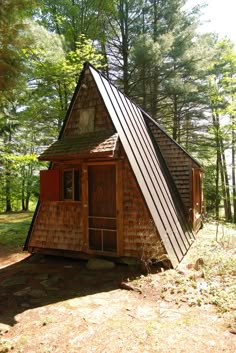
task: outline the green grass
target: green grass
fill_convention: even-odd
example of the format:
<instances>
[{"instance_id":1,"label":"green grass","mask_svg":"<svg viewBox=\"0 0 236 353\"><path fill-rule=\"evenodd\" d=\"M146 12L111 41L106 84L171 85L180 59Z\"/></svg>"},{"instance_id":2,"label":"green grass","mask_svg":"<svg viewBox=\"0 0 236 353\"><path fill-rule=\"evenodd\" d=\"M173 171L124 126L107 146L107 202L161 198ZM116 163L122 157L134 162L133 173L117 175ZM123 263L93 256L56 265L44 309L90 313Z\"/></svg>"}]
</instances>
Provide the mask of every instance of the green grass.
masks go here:
<instances>
[{"instance_id":1,"label":"green grass","mask_svg":"<svg viewBox=\"0 0 236 353\"><path fill-rule=\"evenodd\" d=\"M18 213L0 214L0 246L4 246L10 249L18 248L22 248L26 238L28 232L32 217L33 213L31 212L21 212L23 213Z\"/></svg>"}]
</instances>

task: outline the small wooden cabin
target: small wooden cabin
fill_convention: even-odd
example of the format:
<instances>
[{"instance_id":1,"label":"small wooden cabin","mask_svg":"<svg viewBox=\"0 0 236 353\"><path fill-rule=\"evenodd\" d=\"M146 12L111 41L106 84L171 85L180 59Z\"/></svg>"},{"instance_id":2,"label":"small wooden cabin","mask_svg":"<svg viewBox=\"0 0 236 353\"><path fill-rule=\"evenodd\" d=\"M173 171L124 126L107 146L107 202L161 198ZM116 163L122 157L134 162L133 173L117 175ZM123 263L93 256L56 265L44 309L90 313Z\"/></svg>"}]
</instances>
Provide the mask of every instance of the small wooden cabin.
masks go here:
<instances>
[{"instance_id":1,"label":"small wooden cabin","mask_svg":"<svg viewBox=\"0 0 236 353\"><path fill-rule=\"evenodd\" d=\"M194 239L194 233L199 229L201 222L202 196L202 170L199 164L182 148L147 114L138 106L123 94L90 64L85 64L75 91L58 140L50 146L40 155L39 160L51 162L49 170L43 170L40 174L40 199L25 244L25 249L32 253L39 252L71 256L93 255L112 257L140 257L143 252L153 249L160 259L165 253L174 268L179 263L188 250Z\"/></svg>"}]
</instances>

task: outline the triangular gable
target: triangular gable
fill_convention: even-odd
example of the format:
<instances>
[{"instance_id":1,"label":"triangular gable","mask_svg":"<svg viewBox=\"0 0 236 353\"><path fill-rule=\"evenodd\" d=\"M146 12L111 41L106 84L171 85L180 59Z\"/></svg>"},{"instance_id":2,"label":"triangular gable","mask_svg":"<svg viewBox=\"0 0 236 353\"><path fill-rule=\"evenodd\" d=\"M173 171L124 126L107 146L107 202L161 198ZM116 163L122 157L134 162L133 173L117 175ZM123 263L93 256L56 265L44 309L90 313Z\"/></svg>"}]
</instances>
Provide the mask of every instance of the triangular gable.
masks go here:
<instances>
[{"instance_id":1,"label":"triangular gable","mask_svg":"<svg viewBox=\"0 0 236 353\"><path fill-rule=\"evenodd\" d=\"M171 192L166 173L161 159L158 155L152 141L141 109L131 101L124 95L96 70L91 66L88 67L94 79L122 144L134 173L145 200L168 254L170 260L174 268L179 263L189 248L193 240L193 235L185 220L183 220L181 209L182 205L177 203Z\"/></svg>"}]
</instances>

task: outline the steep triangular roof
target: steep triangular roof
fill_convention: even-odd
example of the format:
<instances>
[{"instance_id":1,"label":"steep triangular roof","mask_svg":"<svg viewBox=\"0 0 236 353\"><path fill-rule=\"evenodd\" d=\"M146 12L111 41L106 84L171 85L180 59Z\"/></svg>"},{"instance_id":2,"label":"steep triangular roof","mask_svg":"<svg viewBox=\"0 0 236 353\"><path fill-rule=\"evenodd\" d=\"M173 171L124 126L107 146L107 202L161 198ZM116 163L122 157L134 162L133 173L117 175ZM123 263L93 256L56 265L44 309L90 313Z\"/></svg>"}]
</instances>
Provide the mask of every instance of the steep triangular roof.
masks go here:
<instances>
[{"instance_id":1,"label":"steep triangular roof","mask_svg":"<svg viewBox=\"0 0 236 353\"><path fill-rule=\"evenodd\" d=\"M183 204L173 195L173 191L177 193L177 190L172 188L169 181L171 177L168 173L166 166L164 165L160 150L156 149L152 139L141 109L123 94L100 73L93 66L89 65L84 69L88 68L92 75L116 130L127 156L139 186L168 254L170 261L174 267L179 263L189 248L193 240L193 235L182 211Z\"/></svg>"},{"instance_id":2,"label":"steep triangular roof","mask_svg":"<svg viewBox=\"0 0 236 353\"><path fill-rule=\"evenodd\" d=\"M91 64L86 64L82 72L70 104L59 138L63 138L63 133L77 97L86 70L88 70L92 76L116 131L126 154L144 199L158 231L165 247L173 267L176 267L188 250L192 242L194 237L184 212L184 207L176 187L159 148L154 140L145 119L149 116L143 110L128 98L111 83L97 70ZM29 238L29 234L25 246L26 249ZM31 227L33 226L33 221Z\"/></svg>"}]
</instances>

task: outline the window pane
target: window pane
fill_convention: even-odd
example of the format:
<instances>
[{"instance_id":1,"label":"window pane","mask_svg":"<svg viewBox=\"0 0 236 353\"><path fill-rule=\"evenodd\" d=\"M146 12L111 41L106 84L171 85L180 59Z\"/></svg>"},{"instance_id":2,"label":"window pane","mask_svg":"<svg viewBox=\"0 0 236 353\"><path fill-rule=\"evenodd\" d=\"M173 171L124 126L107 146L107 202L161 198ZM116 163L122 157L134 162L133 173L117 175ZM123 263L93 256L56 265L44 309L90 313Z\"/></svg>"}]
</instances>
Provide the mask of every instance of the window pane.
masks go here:
<instances>
[{"instance_id":1,"label":"window pane","mask_svg":"<svg viewBox=\"0 0 236 353\"><path fill-rule=\"evenodd\" d=\"M72 187L73 183L72 171L65 171L64 174L64 199L72 199L73 197Z\"/></svg>"},{"instance_id":2,"label":"window pane","mask_svg":"<svg viewBox=\"0 0 236 353\"><path fill-rule=\"evenodd\" d=\"M80 199L80 190L79 181L80 183L79 176L79 171L75 170L74 173L74 199L75 201L79 201Z\"/></svg>"}]
</instances>

